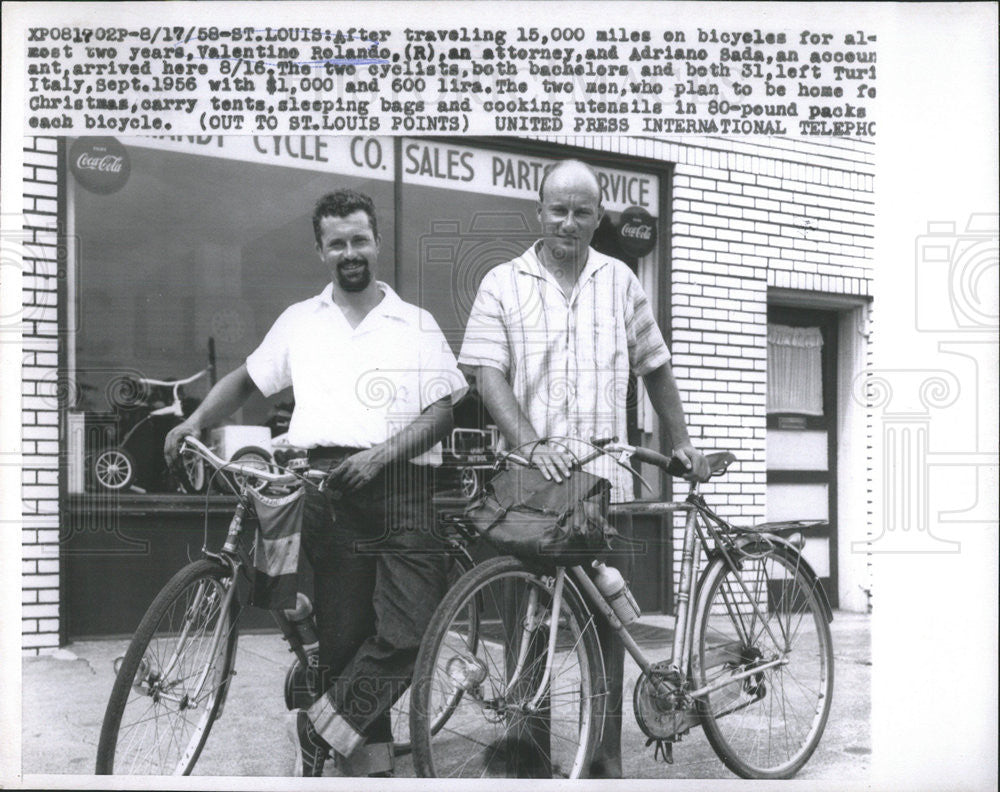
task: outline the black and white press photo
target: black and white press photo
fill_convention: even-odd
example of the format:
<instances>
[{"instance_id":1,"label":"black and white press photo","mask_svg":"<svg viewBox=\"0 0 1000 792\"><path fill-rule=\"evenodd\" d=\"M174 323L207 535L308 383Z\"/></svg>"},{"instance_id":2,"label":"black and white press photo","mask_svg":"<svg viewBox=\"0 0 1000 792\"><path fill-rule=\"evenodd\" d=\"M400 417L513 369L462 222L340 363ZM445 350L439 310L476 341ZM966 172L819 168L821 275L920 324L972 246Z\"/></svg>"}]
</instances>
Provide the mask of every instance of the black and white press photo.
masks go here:
<instances>
[{"instance_id":1,"label":"black and white press photo","mask_svg":"<svg viewBox=\"0 0 1000 792\"><path fill-rule=\"evenodd\" d=\"M952 701L995 700L996 416L997 348L996 78L995 7L806 5L546 2L527 4L294 4L275 6L102 5L5 7L4 122L0 355L3 359L3 525L15 564L4 561L5 730L4 783L42 787L124 783L165 789L182 775L227 784L383 788L429 777L458 788L496 778L768 784L786 778L819 788L989 788L996 729L975 706L959 731ZM952 767L928 746L961 739ZM929 65L923 43L950 34ZM937 68L964 75L945 90Z\"/></svg>"}]
</instances>

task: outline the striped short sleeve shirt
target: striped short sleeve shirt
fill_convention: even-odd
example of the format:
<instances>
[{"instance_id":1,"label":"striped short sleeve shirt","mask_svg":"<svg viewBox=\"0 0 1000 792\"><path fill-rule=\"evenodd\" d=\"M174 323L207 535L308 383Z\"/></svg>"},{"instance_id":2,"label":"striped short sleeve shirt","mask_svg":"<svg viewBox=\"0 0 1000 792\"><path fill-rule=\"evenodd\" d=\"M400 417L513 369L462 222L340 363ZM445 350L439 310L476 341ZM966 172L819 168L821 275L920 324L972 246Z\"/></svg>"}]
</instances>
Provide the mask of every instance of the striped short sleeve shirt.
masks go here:
<instances>
[{"instance_id":1,"label":"striped short sleeve shirt","mask_svg":"<svg viewBox=\"0 0 1000 792\"><path fill-rule=\"evenodd\" d=\"M590 249L587 263L569 297L537 258L538 241L523 256L492 269L482 281L471 312L458 364L469 367L490 366L499 369L510 383L517 402L540 437L558 435L585 440L602 436L627 437L626 398L629 369L642 376L667 363L670 355L647 298L635 274L623 262ZM630 475L604 456L589 464L586 470L611 480L613 502L632 500ZM573 453L587 453L583 446L575 445Z\"/></svg>"}]
</instances>

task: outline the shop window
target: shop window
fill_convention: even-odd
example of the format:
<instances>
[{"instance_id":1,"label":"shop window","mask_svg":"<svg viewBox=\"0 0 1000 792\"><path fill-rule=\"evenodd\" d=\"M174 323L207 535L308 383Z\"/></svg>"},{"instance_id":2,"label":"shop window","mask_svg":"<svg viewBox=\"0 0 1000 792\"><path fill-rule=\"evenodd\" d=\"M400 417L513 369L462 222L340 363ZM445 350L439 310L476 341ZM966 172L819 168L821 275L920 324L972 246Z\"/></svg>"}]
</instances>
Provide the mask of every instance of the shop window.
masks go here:
<instances>
[{"instance_id":1,"label":"shop window","mask_svg":"<svg viewBox=\"0 0 1000 792\"><path fill-rule=\"evenodd\" d=\"M114 192L92 192L70 172L67 206L79 268L68 326L74 331L68 374L83 395L70 419L86 435L71 465L82 469L98 449L115 445L149 411L161 409L171 401L169 390L130 387L140 378L173 381L205 368L210 339L219 377L241 364L285 307L320 292L329 277L315 254L310 216L315 199L334 188L351 187L373 196L377 209L382 243L377 276L433 315L457 354L479 282L489 269L520 254L540 236L535 205L544 168L563 154L553 146L516 150L505 141L469 145L453 140L287 136L204 137L139 137L123 140L131 166L125 183ZM627 168L625 162L597 165L606 215L593 246L628 262L655 303L662 278L659 243L660 175ZM280 426L294 395L287 391L267 401L251 400L233 421L249 426ZM639 385L629 390L629 438L655 446L656 419ZM459 437L462 450L473 439L488 446L496 434L481 404L472 399L456 410L459 428L479 431ZM139 445L137 471L156 467L170 418L131 435ZM151 475L122 491L177 492L171 481ZM185 410L205 395L211 382L206 376L184 388ZM70 477L75 492L87 477L76 468Z\"/></svg>"},{"instance_id":2,"label":"shop window","mask_svg":"<svg viewBox=\"0 0 1000 792\"><path fill-rule=\"evenodd\" d=\"M142 378L165 381L186 378L206 366L209 339L213 339L219 377L241 365L285 307L319 293L330 278L315 252L311 215L314 202L326 192L347 186L369 194L376 203L382 244L378 277L394 284L395 236L394 166L392 140L285 136L249 137L208 137L124 139L130 163L127 181L115 193L93 192L76 179L70 162L68 210L74 230L75 258L78 262L71 372L82 398L76 406L88 426L82 456L70 464L87 465L103 447L119 444L137 421L171 401L170 389L141 387ZM147 423L127 439L138 476L122 492L177 492L177 487L161 470L162 437L173 423L168 418ZM235 422L263 427L289 391L267 401L251 400ZM185 387L186 409L206 393L210 383L207 376ZM94 486L93 471L89 468L87 479ZM126 465L128 458L110 458Z\"/></svg>"}]
</instances>

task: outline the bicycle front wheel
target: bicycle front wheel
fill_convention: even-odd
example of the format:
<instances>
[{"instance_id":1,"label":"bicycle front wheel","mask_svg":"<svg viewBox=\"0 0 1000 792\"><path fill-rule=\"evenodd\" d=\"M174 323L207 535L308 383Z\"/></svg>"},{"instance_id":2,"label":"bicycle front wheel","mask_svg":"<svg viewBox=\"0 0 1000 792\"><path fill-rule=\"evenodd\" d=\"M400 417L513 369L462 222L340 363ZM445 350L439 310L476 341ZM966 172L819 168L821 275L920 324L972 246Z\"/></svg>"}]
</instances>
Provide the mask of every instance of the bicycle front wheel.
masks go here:
<instances>
[{"instance_id":1,"label":"bicycle front wheel","mask_svg":"<svg viewBox=\"0 0 1000 792\"><path fill-rule=\"evenodd\" d=\"M727 768L743 778L774 779L793 777L812 755L824 731L831 705L833 689L833 650L827 614L820 598L817 579L803 571L801 555L783 548L760 544L739 557L741 570L735 571L719 558L707 568L700 594L691 673L696 687L722 685L698 700L706 737Z\"/></svg>"},{"instance_id":2,"label":"bicycle front wheel","mask_svg":"<svg viewBox=\"0 0 1000 792\"><path fill-rule=\"evenodd\" d=\"M204 558L182 568L159 593L144 616L120 665L104 718L98 749L96 774L187 775L192 771L224 700L231 675L237 640L236 621L239 606L227 596L233 583L230 570L215 562Z\"/></svg>"},{"instance_id":3,"label":"bicycle front wheel","mask_svg":"<svg viewBox=\"0 0 1000 792\"><path fill-rule=\"evenodd\" d=\"M512 557L487 560L464 575L442 600L425 634L417 660L411 696L410 728L416 773L423 777L473 778L494 777L581 777L587 772L602 724L606 694L600 648L593 618L570 580L566 579L558 612L553 613L553 578L540 576ZM481 608L477 645L469 646L467 618L471 608ZM552 624L557 628L547 682L545 670Z\"/></svg>"}]
</instances>

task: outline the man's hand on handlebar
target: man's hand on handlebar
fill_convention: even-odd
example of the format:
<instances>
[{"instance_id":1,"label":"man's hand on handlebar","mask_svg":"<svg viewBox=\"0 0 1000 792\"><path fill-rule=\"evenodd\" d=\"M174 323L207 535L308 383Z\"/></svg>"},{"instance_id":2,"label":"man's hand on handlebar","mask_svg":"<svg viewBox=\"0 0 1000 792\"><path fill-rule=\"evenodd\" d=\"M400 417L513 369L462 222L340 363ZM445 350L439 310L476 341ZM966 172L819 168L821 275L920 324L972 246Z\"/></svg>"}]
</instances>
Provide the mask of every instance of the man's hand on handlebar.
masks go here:
<instances>
[{"instance_id":1,"label":"man's hand on handlebar","mask_svg":"<svg viewBox=\"0 0 1000 792\"><path fill-rule=\"evenodd\" d=\"M572 468L576 461L575 457L567 450L558 446L542 442L530 449L530 460L542 473L547 480L553 480L559 483L571 476Z\"/></svg>"},{"instance_id":2,"label":"man's hand on handlebar","mask_svg":"<svg viewBox=\"0 0 1000 792\"><path fill-rule=\"evenodd\" d=\"M180 463L180 448L185 437L189 435L198 436L200 433L200 428L195 425L187 420L170 429L166 437L164 443L164 457L170 470L177 470Z\"/></svg>"},{"instance_id":3,"label":"man's hand on handlebar","mask_svg":"<svg viewBox=\"0 0 1000 792\"><path fill-rule=\"evenodd\" d=\"M347 458L331 471L328 477L328 483L331 488L349 492L359 489L368 483L380 473L386 465L383 450L377 446L370 449L360 451Z\"/></svg>"},{"instance_id":4,"label":"man's hand on handlebar","mask_svg":"<svg viewBox=\"0 0 1000 792\"><path fill-rule=\"evenodd\" d=\"M689 472L684 476L687 480L707 482L711 475L710 467L706 457L689 442L674 448L673 455L685 465Z\"/></svg>"}]
</instances>

